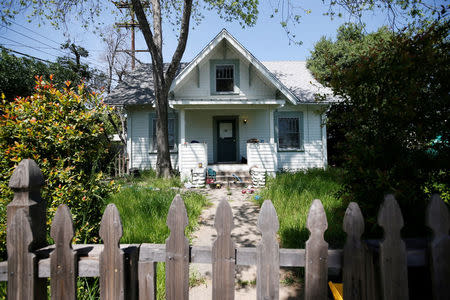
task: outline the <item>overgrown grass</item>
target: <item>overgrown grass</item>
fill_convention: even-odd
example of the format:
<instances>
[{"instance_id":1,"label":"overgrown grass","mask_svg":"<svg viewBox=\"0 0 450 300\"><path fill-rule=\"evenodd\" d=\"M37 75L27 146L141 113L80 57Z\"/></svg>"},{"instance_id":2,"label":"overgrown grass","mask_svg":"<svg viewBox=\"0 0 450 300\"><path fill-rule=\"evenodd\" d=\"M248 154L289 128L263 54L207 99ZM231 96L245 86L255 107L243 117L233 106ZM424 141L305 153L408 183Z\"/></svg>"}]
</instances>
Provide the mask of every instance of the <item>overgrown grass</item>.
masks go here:
<instances>
[{"instance_id":1,"label":"overgrown grass","mask_svg":"<svg viewBox=\"0 0 450 300\"><path fill-rule=\"evenodd\" d=\"M123 226L123 236L120 243L164 243L170 232L166 224L167 215L172 200L179 191L178 187L182 186L179 178L167 179L156 178L155 172L150 171L146 171L138 178L127 178L120 181L122 187L119 193L112 195L107 202L115 204L119 210ZM198 193L188 191L181 194L186 206L189 222L186 232L187 237L196 229L198 218L202 210L208 203L206 198L202 195ZM165 299L165 272L163 263L158 263L157 272L157 289L158 299Z\"/></svg>"},{"instance_id":2,"label":"overgrown grass","mask_svg":"<svg viewBox=\"0 0 450 300\"><path fill-rule=\"evenodd\" d=\"M329 244L329 246L334 248L343 246L345 239L345 234L342 229L342 223L346 208L344 203L337 197L337 193L341 185L340 181L342 170L330 168L326 170L318 169L312 169L305 172L289 173L283 173L277 174L276 178L270 178L267 183L267 187L261 191L261 198L257 201L260 206L265 199L271 199L277 212L280 224L279 234L281 241L281 246L287 248L304 248L305 243L309 236L309 232L306 226L307 217L310 206L314 199L320 199L324 207L327 216L328 224L328 228L325 234L325 239Z\"/></svg>"}]
</instances>

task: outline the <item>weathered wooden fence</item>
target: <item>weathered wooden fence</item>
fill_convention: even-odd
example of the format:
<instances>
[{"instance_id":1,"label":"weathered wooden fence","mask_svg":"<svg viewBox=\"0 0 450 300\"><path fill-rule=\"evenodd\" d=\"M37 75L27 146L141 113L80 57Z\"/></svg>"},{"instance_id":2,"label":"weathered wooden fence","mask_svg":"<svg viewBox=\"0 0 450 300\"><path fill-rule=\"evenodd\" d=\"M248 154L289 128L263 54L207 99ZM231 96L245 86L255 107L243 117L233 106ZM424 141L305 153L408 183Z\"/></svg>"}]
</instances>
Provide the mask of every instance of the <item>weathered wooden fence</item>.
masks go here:
<instances>
[{"instance_id":1,"label":"weathered wooden fence","mask_svg":"<svg viewBox=\"0 0 450 300\"><path fill-rule=\"evenodd\" d=\"M114 161L114 176L117 177L121 177L129 173L128 166L127 154L122 150L115 156Z\"/></svg>"},{"instance_id":2,"label":"weathered wooden fence","mask_svg":"<svg viewBox=\"0 0 450 300\"><path fill-rule=\"evenodd\" d=\"M184 232L188 219L183 201L179 195L175 197L170 207L167 219L170 235L165 244L120 244L122 225L117 208L112 204L108 205L101 220L100 233L104 245L71 244L74 234L70 211L64 204L59 207L52 222L50 234L56 244L45 247L45 202L40 196L40 188L43 183L42 174L33 160L24 160L19 164L10 181L10 186L15 192L14 199L8 206L7 243L8 261L0 263L0 280L8 282L8 299L47 299L46 278L50 278L52 299L76 299L76 277L100 277L100 299L154 299L156 295L156 262L166 262L166 299L188 299L189 279L189 262L212 264L213 299L234 299L235 265L257 265L257 299L278 299L279 289L279 270L280 266L305 268L305 300L327 299L327 268L342 268L345 299L408 299L407 265L430 265L432 279L433 299L450 299L450 225L448 208L437 195L432 197L426 213L427 225L434 232L428 250L407 250L400 236L400 231L403 226L402 215L394 196L387 196L379 212L378 223L384 230L384 238L379 247L379 270L374 272L373 256L361 239L364 229L364 221L357 203L351 203L347 209L343 226L347 239L343 250L330 250L323 236L328 224L321 200L314 200L308 214L307 227L311 233L305 249L279 249L276 235L279 228L278 218L270 200L265 201L261 209L257 226L263 237L256 247L236 248L231 235L233 227L233 216L228 202L223 200L217 209L214 225L217 231L217 238L211 247L200 247L190 246Z\"/></svg>"}]
</instances>

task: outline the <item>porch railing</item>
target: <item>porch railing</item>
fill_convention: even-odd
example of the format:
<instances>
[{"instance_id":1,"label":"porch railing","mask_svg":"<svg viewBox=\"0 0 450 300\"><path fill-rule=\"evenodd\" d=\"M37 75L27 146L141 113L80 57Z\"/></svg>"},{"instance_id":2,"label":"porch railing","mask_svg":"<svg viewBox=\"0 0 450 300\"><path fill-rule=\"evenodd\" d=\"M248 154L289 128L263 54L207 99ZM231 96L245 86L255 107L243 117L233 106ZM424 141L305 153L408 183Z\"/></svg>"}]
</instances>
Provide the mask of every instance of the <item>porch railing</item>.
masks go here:
<instances>
[{"instance_id":1,"label":"porch railing","mask_svg":"<svg viewBox=\"0 0 450 300\"><path fill-rule=\"evenodd\" d=\"M274 173L278 168L277 148L277 144L273 143L247 143L247 162L250 167L254 167L255 166L259 168L263 169L270 173Z\"/></svg>"},{"instance_id":2,"label":"porch railing","mask_svg":"<svg viewBox=\"0 0 450 300\"><path fill-rule=\"evenodd\" d=\"M45 239L45 203L40 197L40 188L43 183L42 174L33 160L24 160L19 164L10 181L10 186L15 192L14 200L8 205L7 212L8 217L7 234L8 261L0 263L0 281L8 281L8 299L47 299L47 278L50 278L52 299L76 299L76 277L100 277L100 299L156 299L156 262L166 262L166 299L189 299L189 263L203 263L212 264L212 283L213 299L234 299L235 265L257 265L257 299L279 299L279 267L284 266L305 268L305 300L327 300L328 268L342 268L345 299L409 299L407 265L421 266L429 264L432 284L432 299L450 299L450 261L449 210L437 194L432 197L426 213L427 226L434 232L427 249L407 250L400 234L403 224L402 214L393 195L387 195L378 215L378 224L384 229L384 238L379 245L379 254L376 258L361 239L364 229L364 220L357 203L350 203L345 214L343 228L347 235L344 249L330 250L323 234L328 226L324 209L320 200L314 200L309 210L307 224L310 234L305 249L280 249L277 237L279 226L277 214L270 200L265 201L260 211L257 227L263 237L257 246L237 248L231 236L233 225L233 214L227 201L223 200L217 208L214 225L218 235L212 246L202 247L190 246L183 232L189 221L182 198L177 194L170 207L167 218L170 235L164 244L119 244L123 232L120 216L114 204L108 204L100 225L100 236L105 244L99 245L72 245L74 230L69 209L63 204L59 207L52 222L50 234L56 244L42 248Z\"/></svg>"},{"instance_id":3,"label":"porch railing","mask_svg":"<svg viewBox=\"0 0 450 300\"><path fill-rule=\"evenodd\" d=\"M183 177L189 176L192 169L199 168L199 163L205 168L208 164L208 151L206 143L185 143L183 144L179 144L179 169L182 176Z\"/></svg>"}]
</instances>

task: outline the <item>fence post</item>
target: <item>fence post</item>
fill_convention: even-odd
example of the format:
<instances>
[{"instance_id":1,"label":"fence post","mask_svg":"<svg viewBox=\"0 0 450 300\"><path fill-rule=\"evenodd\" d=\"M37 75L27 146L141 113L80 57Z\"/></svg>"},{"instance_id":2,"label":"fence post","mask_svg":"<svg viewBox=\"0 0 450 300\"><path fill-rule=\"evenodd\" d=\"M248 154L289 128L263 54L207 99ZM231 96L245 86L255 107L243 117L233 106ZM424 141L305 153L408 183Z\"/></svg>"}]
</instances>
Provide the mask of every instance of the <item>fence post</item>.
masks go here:
<instances>
[{"instance_id":1,"label":"fence post","mask_svg":"<svg viewBox=\"0 0 450 300\"><path fill-rule=\"evenodd\" d=\"M50 234L55 243L55 249L50 253L51 277L51 299L54 300L72 299L73 300L77 299L76 292L77 260L76 253L72 248L72 240L74 236L73 223L69 208L65 204L61 204L58 208L52 222Z\"/></svg>"},{"instance_id":2,"label":"fence post","mask_svg":"<svg viewBox=\"0 0 450 300\"><path fill-rule=\"evenodd\" d=\"M100 236L103 240L104 246L103 250L100 255L99 265L100 269L100 299L105 300L125 299L125 285L124 262L124 254L119 245L120 239L123 233L122 225L118 210L114 204L108 204L102 217L100 228Z\"/></svg>"},{"instance_id":3,"label":"fence post","mask_svg":"<svg viewBox=\"0 0 450 300\"><path fill-rule=\"evenodd\" d=\"M170 206L167 219L167 225L170 230L170 234L166 241L166 295L166 299L171 300L181 300L189 298L189 242L184 233L185 228L188 226L188 219L186 209L183 201L180 195L176 195Z\"/></svg>"},{"instance_id":4,"label":"fence post","mask_svg":"<svg viewBox=\"0 0 450 300\"><path fill-rule=\"evenodd\" d=\"M358 300L367 299L364 292L365 275L364 264L365 266L364 252L364 248L361 240L361 236L364 231L364 220L360 209L357 203L351 202L346 211L344 218L343 228L347 235L346 242L344 246L343 275L343 280L344 296L346 300Z\"/></svg>"},{"instance_id":5,"label":"fence post","mask_svg":"<svg viewBox=\"0 0 450 300\"><path fill-rule=\"evenodd\" d=\"M430 262L433 293L433 299L450 299L450 239L449 235L450 225L450 220L448 208L438 195L434 194L431 198L427 210L427 214L426 218L428 227L432 229L433 233L433 237L429 244L430 256Z\"/></svg>"},{"instance_id":6,"label":"fence post","mask_svg":"<svg viewBox=\"0 0 450 300\"><path fill-rule=\"evenodd\" d=\"M390 193L385 199L379 211L378 218L378 224L384 229L384 238L380 244L380 261L381 283L381 291L382 299L399 299L397 300L409 299L408 292L407 266L406 247L401 237L400 232L404 224L401 212L395 197Z\"/></svg>"},{"instance_id":7,"label":"fence post","mask_svg":"<svg viewBox=\"0 0 450 300\"><path fill-rule=\"evenodd\" d=\"M18 165L12 175L8 186L14 191L14 197L11 203L7 205L7 238L8 260L8 299L46 299L47 295L46 279L39 279L37 272L37 264L31 252L46 245L46 203L41 197L40 190L44 183L43 175L36 163L30 159L24 159ZM20 211L21 216L16 218ZM13 227L14 219L16 224ZM18 291L23 289L23 293Z\"/></svg>"},{"instance_id":8,"label":"fence post","mask_svg":"<svg viewBox=\"0 0 450 300\"><path fill-rule=\"evenodd\" d=\"M234 227L232 211L227 199L222 199L216 211L214 226L217 232L217 237L213 244L212 251L212 276L213 280L212 287L212 299L226 299L230 300L234 299L235 271L235 244L231 237L231 232Z\"/></svg>"},{"instance_id":9,"label":"fence post","mask_svg":"<svg viewBox=\"0 0 450 300\"><path fill-rule=\"evenodd\" d=\"M324 239L324 233L328 226L325 212L321 200L315 199L312 204L309 211L307 221L307 227L311 233L309 238L306 243L305 256L305 300L323 300L327 299L327 290L328 266L327 262L328 256L328 244Z\"/></svg>"},{"instance_id":10,"label":"fence post","mask_svg":"<svg viewBox=\"0 0 450 300\"><path fill-rule=\"evenodd\" d=\"M279 229L279 223L275 208L270 200L265 200L261 208L260 214L259 214L257 226L262 236L261 241L257 246L257 299L279 299L279 274L280 270L279 257L279 246L276 234Z\"/></svg>"}]
</instances>

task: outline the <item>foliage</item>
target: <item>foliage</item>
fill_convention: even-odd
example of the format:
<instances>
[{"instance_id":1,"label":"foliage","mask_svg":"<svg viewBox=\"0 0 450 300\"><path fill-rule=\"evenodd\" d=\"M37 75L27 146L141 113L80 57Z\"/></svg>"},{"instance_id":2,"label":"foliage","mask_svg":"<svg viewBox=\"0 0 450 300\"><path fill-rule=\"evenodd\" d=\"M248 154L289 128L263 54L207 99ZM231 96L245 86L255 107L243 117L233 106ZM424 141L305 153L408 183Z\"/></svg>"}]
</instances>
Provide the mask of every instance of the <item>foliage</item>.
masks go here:
<instances>
[{"instance_id":1,"label":"foliage","mask_svg":"<svg viewBox=\"0 0 450 300\"><path fill-rule=\"evenodd\" d=\"M65 203L70 207L76 229L75 238L76 242L95 242L104 199L115 187L113 182L106 182L101 168L108 157L110 145L105 132L103 118L108 109L96 94L87 93L82 86L71 88L69 81L63 90L56 89L52 82L46 82L41 77L37 79L36 90L33 96L24 98L20 97L11 102L3 101L1 106L0 127L0 217L1 225L0 248L1 258L5 255L6 206L12 199L12 193L8 186L8 182L17 164L24 158L33 158L42 170L45 180L42 196L47 202L47 219L49 223L59 204Z\"/></svg>"},{"instance_id":2,"label":"foliage","mask_svg":"<svg viewBox=\"0 0 450 300\"><path fill-rule=\"evenodd\" d=\"M108 203L113 203L118 207L123 225L123 236L121 240L122 243L164 243L170 232L166 224L166 219L171 202L179 190L173 188L179 188L181 183L178 177L167 179L157 178L155 171L147 171L139 178L130 178L125 181L119 182L122 186L120 192L111 195L107 200ZM180 195L185 203L189 220L189 224L186 230L186 235L189 236L195 229L202 210L207 204L207 200L203 195L193 192L185 192ZM157 279L158 299L165 299L165 275L164 264L159 263L157 270Z\"/></svg>"},{"instance_id":3,"label":"foliage","mask_svg":"<svg viewBox=\"0 0 450 300\"><path fill-rule=\"evenodd\" d=\"M314 199L320 199L324 207L328 221L328 228L325 234L325 238L332 248L342 246L345 236L342 230L342 222L346 207L345 203L336 195L341 185L341 180L342 170L335 168L330 168L326 170L318 169L310 169L305 172L287 173L279 173L276 177L269 180L266 188L262 190L261 197L257 202L260 206L265 199L270 199L273 203L276 210L280 224L279 234L281 241L281 247L290 248L304 248L306 240L309 238L309 232L306 226L307 215L311 204Z\"/></svg>"},{"instance_id":4,"label":"foliage","mask_svg":"<svg viewBox=\"0 0 450 300\"><path fill-rule=\"evenodd\" d=\"M448 191L450 160L449 122L450 108L449 90L450 58L448 34L449 22L433 23L420 31L406 30L400 33L393 33L384 28L372 34L362 34L360 26L348 25L339 29L336 41L327 40L323 38L317 43L309 61L309 66L318 80L332 88L343 100L328 112L329 126L342 138L338 144L345 171L344 180L343 197L349 201L357 201L368 216L369 229L374 229L377 211L385 193L394 193L404 213L407 232L417 234L416 230L423 227L423 214L428 196L423 191L435 192L443 183Z\"/></svg>"},{"instance_id":5,"label":"foliage","mask_svg":"<svg viewBox=\"0 0 450 300\"><path fill-rule=\"evenodd\" d=\"M18 57L10 53L7 49L1 47L0 60L0 95L2 92L9 101L18 96L24 97L32 95L34 91L35 76L43 76L47 78L53 73L53 85L60 89L65 87L65 81L69 80L76 85L80 84L84 81L88 81L86 85L89 89L98 90L103 86L106 78L102 79L104 75L96 69L91 69L86 65L82 64L78 69L72 59L65 57L59 57L56 62L45 62L23 57Z\"/></svg>"}]
</instances>

